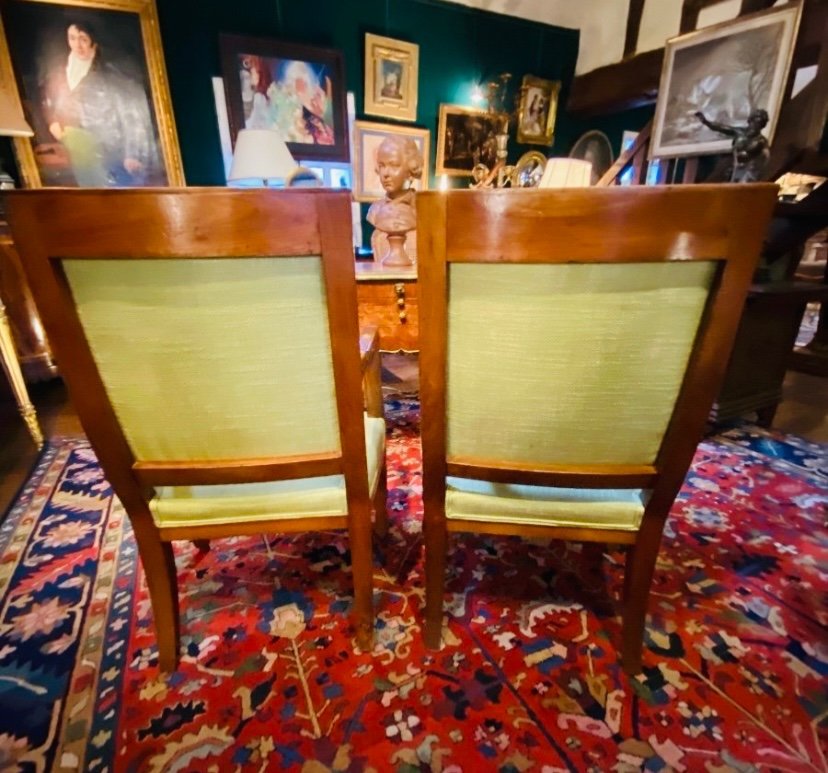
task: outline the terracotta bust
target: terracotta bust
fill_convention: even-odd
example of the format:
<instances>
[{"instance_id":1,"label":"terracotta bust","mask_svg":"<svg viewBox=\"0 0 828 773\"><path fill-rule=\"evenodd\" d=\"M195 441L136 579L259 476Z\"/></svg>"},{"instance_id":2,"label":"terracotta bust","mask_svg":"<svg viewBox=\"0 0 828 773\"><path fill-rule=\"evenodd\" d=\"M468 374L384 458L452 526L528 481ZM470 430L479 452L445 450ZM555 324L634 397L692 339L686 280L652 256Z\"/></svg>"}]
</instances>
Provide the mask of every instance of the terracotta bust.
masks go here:
<instances>
[{"instance_id":1,"label":"terracotta bust","mask_svg":"<svg viewBox=\"0 0 828 773\"><path fill-rule=\"evenodd\" d=\"M367 214L367 221L376 227L371 240L374 257L385 265L400 266L413 264L409 254L416 256L416 219L415 192L410 186L410 181L419 178L422 172L423 160L415 142L409 138L390 136L383 140L377 151L375 170L386 193L384 198L372 204Z\"/></svg>"}]
</instances>

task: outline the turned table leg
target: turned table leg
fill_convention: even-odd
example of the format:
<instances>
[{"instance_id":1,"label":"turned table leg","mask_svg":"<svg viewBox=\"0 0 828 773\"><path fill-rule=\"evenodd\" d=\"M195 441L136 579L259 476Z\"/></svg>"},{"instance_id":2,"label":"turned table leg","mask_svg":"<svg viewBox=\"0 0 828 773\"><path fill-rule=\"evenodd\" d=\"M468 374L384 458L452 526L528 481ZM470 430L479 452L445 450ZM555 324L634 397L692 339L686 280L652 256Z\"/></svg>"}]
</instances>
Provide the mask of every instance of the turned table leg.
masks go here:
<instances>
[{"instance_id":1,"label":"turned table leg","mask_svg":"<svg viewBox=\"0 0 828 773\"><path fill-rule=\"evenodd\" d=\"M38 448L42 447L44 441L34 407L30 400L17 357L12 338L10 327L3 303L0 300L0 360L9 380L22 417L26 424L28 429Z\"/></svg>"}]
</instances>

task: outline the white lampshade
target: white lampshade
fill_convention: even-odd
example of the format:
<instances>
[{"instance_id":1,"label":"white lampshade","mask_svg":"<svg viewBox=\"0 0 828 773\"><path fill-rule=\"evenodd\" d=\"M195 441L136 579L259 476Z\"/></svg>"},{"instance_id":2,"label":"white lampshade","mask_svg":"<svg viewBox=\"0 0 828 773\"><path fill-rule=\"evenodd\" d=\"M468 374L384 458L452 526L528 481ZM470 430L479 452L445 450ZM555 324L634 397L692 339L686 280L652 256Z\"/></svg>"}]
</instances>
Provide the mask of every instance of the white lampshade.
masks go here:
<instances>
[{"instance_id":1,"label":"white lampshade","mask_svg":"<svg viewBox=\"0 0 828 773\"><path fill-rule=\"evenodd\" d=\"M264 129L241 129L237 136L232 163L228 177L228 182L253 181L265 185L272 180L285 180L297 166L284 141L276 131Z\"/></svg>"},{"instance_id":2,"label":"white lampshade","mask_svg":"<svg viewBox=\"0 0 828 773\"><path fill-rule=\"evenodd\" d=\"M571 158L556 158L548 159L538 187L546 188L588 187L591 183L592 171L592 164L587 161Z\"/></svg>"},{"instance_id":3,"label":"white lampshade","mask_svg":"<svg viewBox=\"0 0 828 773\"><path fill-rule=\"evenodd\" d=\"M33 135L33 132L26 122L17 103L5 89L0 88L0 136L5 136L28 137Z\"/></svg>"}]
</instances>

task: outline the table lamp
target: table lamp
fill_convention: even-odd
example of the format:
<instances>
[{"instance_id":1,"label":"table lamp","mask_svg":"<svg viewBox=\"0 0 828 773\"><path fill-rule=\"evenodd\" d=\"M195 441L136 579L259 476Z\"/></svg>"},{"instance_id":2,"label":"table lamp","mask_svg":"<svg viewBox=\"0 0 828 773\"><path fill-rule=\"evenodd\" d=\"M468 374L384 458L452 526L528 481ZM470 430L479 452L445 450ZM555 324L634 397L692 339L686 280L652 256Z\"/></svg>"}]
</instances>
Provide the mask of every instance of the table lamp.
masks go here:
<instances>
[{"instance_id":1,"label":"table lamp","mask_svg":"<svg viewBox=\"0 0 828 773\"><path fill-rule=\"evenodd\" d=\"M591 186L592 164L588 161L570 158L549 158L546 163L543 174L539 183L538 188L553 188L586 187Z\"/></svg>"},{"instance_id":2,"label":"table lamp","mask_svg":"<svg viewBox=\"0 0 828 773\"><path fill-rule=\"evenodd\" d=\"M238 132L231 166L227 182L243 185L262 185L267 187L269 183L279 181L284 184L296 169L297 165L280 134L275 131L266 129L243 129Z\"/></svg>"}]
</instances>

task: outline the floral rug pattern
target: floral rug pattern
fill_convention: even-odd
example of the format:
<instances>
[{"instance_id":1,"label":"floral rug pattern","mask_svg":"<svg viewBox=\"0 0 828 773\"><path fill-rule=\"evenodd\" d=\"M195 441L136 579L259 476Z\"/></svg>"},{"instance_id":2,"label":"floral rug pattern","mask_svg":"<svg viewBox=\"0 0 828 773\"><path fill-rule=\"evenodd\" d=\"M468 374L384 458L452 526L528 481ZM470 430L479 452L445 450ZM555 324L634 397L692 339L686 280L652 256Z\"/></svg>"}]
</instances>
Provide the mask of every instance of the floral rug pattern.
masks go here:
<instances>
[{"instance_id":1,"label":"floral rug pattern","mask_svg":"<svg viewBox=\"0 0 828 773\"><path fill-rule=\"evenodd\" d=\"M0 771L341 771L557 773L565 771L708 771L714 773L828 770L828 530L828 461L825 447L747 426L731 429L702 443L667 526L653 586L643 674L630 680L616 660L621 627L614 605L620 588L622 553L610 551L598 567L576 545L463 535L451 537L443 650L424 651L418 626L423 596L419 428L416 399L400 398L388 402L390 536L377 546L375 567L376 643L373 653L358 652L348 622L350 571L347 536L339 532L215 541L207 553L188 543L176 543L182 600L183 657L175 674L158 673L152 616L131 531L86 442L69 439L50 445L0 528Z\"/></svg>"}]
</instances>

